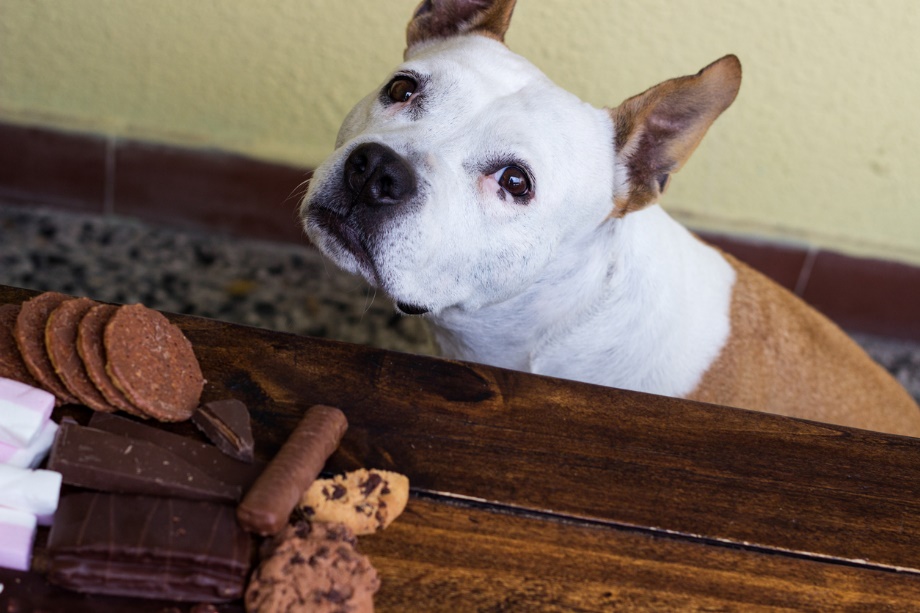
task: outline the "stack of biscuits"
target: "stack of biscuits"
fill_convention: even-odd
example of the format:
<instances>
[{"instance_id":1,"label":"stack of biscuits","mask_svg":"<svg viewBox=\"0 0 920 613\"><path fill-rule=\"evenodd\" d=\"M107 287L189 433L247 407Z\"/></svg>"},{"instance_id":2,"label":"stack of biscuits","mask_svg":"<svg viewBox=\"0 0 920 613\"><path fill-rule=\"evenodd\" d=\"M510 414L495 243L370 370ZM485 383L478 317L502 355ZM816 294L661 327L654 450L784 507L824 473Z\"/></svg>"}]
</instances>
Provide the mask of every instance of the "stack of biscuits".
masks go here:
<instances>
[{"instance_id":1,"label":"stack of biscuits","mask_svg":"<svg viewBox=\"0 0 920 613\"><path fill-rule=\"evenodd\" d=\"M83 404L97 411L110 412L120 410L135 416L167 422L183 421L189 418L198 406L205 380L191 344L184 334L163 315L140 304L118 306L99 303L87 298L77 298L54 292L45 292L19 305L0 305L0 376L45 389L56 397L58 404Z\"/></svg>"}]
</instances>

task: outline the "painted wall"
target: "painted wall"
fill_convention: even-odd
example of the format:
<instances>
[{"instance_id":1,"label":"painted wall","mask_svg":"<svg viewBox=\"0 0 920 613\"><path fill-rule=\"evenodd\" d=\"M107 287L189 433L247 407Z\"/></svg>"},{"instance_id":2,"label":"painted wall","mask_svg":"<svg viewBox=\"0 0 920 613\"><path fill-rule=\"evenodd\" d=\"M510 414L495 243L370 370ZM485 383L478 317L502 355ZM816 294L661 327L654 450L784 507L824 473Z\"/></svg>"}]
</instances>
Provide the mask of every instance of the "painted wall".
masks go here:
<instances>
[{"instance_id":1,"label":"painted wall","mask_svg":"<svg viewBox=\"0 0 920 613\"><path fill-rule=\"evenodd\" d=\"M920 1L903 0L520 0L507 42L560 84L596 105L611 105L664 79L693 72L726 53L737 53L745 68L744 84L736 104L720 119L684 170L674 178L664 205L694 227L775 238L920 263L920 181L913 176L920 159ZM353 103L381 82L402 56L404 26L416 0L0 0L0 120L56 126L186 145L213 147L300 165L316 165L331 150L338 125Z\"/></svg>"}]
</instances>

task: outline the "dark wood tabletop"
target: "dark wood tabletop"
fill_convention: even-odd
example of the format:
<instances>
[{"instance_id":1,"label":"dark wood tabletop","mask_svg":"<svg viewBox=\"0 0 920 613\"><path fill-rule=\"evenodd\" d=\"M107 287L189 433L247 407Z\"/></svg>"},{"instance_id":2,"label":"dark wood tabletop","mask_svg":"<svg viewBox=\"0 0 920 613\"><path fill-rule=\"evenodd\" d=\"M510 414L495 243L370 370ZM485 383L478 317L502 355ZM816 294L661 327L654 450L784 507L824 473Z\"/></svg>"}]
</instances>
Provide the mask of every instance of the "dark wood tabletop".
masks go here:
<instances>
[{"instance_id":1,"label":"dark wood tabletop","mask_svg":"<svg viewBox=\"0 0 920 613\"><path fill-rule=\"evenodd\" d=\"M247 403L252 413L258 456L269 460L306 409L319 403L340 406L350 422L347 434L326 468L331 471L367 467L395 470L409 476L413 492L405 513L385 531L358 540L383 580L375 601L378 611L813 610L920 610L920 439L881 434L532 375L513 371L247 327L202 318L170 315L191 340L208 381L203 400L234 397ZM192 605L84 596L47 586L41 574L0 571L0 611L189 611ZM23 301L34 292L0 286L0 303ZM33 568L40 572L43 558L40 543ZM192 434L193 428L182 423L172 428ZM241 610L237 603L217 610Z\"/></svg>"}]
</instances>

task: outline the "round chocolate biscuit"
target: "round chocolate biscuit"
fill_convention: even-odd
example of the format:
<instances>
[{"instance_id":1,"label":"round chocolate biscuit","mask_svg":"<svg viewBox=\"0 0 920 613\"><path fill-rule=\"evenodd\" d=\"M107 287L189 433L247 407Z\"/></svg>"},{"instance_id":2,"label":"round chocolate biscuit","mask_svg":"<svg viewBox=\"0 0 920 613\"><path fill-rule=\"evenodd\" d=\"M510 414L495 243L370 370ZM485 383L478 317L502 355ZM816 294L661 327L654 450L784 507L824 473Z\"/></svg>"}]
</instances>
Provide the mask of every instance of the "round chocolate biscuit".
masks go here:
<instances>
[{"instance_id":1,"label":"round chocolate biscuit","mask_svg":"<svg viewBox=\"0 0 920 613\"><path fill-rule=\"evenodd\" d=\"M98 303L88 298L77 298L64 302L51 313L45 329L45 338L46 348L56 373L69 391L84 404L95 410L105 412L113 412L117 409L106 400L90 379L76 346L79 322Z\"/></svg>"},{"instance_id":2,"label":"round chocolate biscuit","mask_svg":"<svg viewBox=\"0 0 920 613\"><path fill-rule=\"evenodd\" d=\"M133 404L152 417L162 421L186 421L198 406L204 383L203 375L191 344L180 329L159 312L139 304L120 306L105 328L104 341L106 356L106 370L113 381L125 394Z\"/></svg>"},{"instance_id":3,"label":"round chocolate biscuit","mask_svg":"<svg viewBox=\"0 0 920 613\"><path fill-rule=\"evenodd\" d=\"M15 304L0 305L0 377L15 380L34 387L41 387L28 370L23 360L13 334L16 320L20 310L20 306Z\"/></svg>"},{"instance_id":4,"label":"round chocolate biscuit","mask_svg":"<svg viewBox=\"0 0 920 613\"><path fill-rule=\"evenodd\" d=\"M91 308L83 317L78 325L77 332L76 347L90 380L105 399L107 403L130 414L144 418L148 418L140 409L134 406L124 394L115 385L109 377L105 369L106 359L103 339L105 327L117 310L118 306L99 304Z\"/></svg>"},{"instance_id":5,"label":"round chocolate biscuit","mask_svg":"<svg viewBox=\"0 0 920 613\"><path fill-rule=\"evenodd\" d=\"M45 328L51 312L61 304L72 297L56 292L45 292L23 303L14 328L14 336L26 367L44 389L52 393L57 399L58 403L79 403L78 399L68 391L55 372L45 347Z\"/></svg>"}]
</instances>

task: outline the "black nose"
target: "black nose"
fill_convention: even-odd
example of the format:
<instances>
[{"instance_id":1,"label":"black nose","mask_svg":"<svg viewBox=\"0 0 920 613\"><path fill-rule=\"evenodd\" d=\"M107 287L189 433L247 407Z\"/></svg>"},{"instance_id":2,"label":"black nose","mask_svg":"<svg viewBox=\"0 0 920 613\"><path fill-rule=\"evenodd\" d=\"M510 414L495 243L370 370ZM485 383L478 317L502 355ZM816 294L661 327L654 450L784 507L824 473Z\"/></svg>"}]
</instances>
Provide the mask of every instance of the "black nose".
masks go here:
<instances>
[{"instance_id":1,"label":"black nose","mask_svg":"<svg viewBox=\"0 0 920 613\"><path fill-rule=\"evenodd\" d=\"M372 207L406 203L416 193L416 179L414 171L402 157L387 146L376 143L366 143L353 150L346 160L344 168L344 180L346 189L355 196L356 202Z\"/></svg>"}]
</instances>

